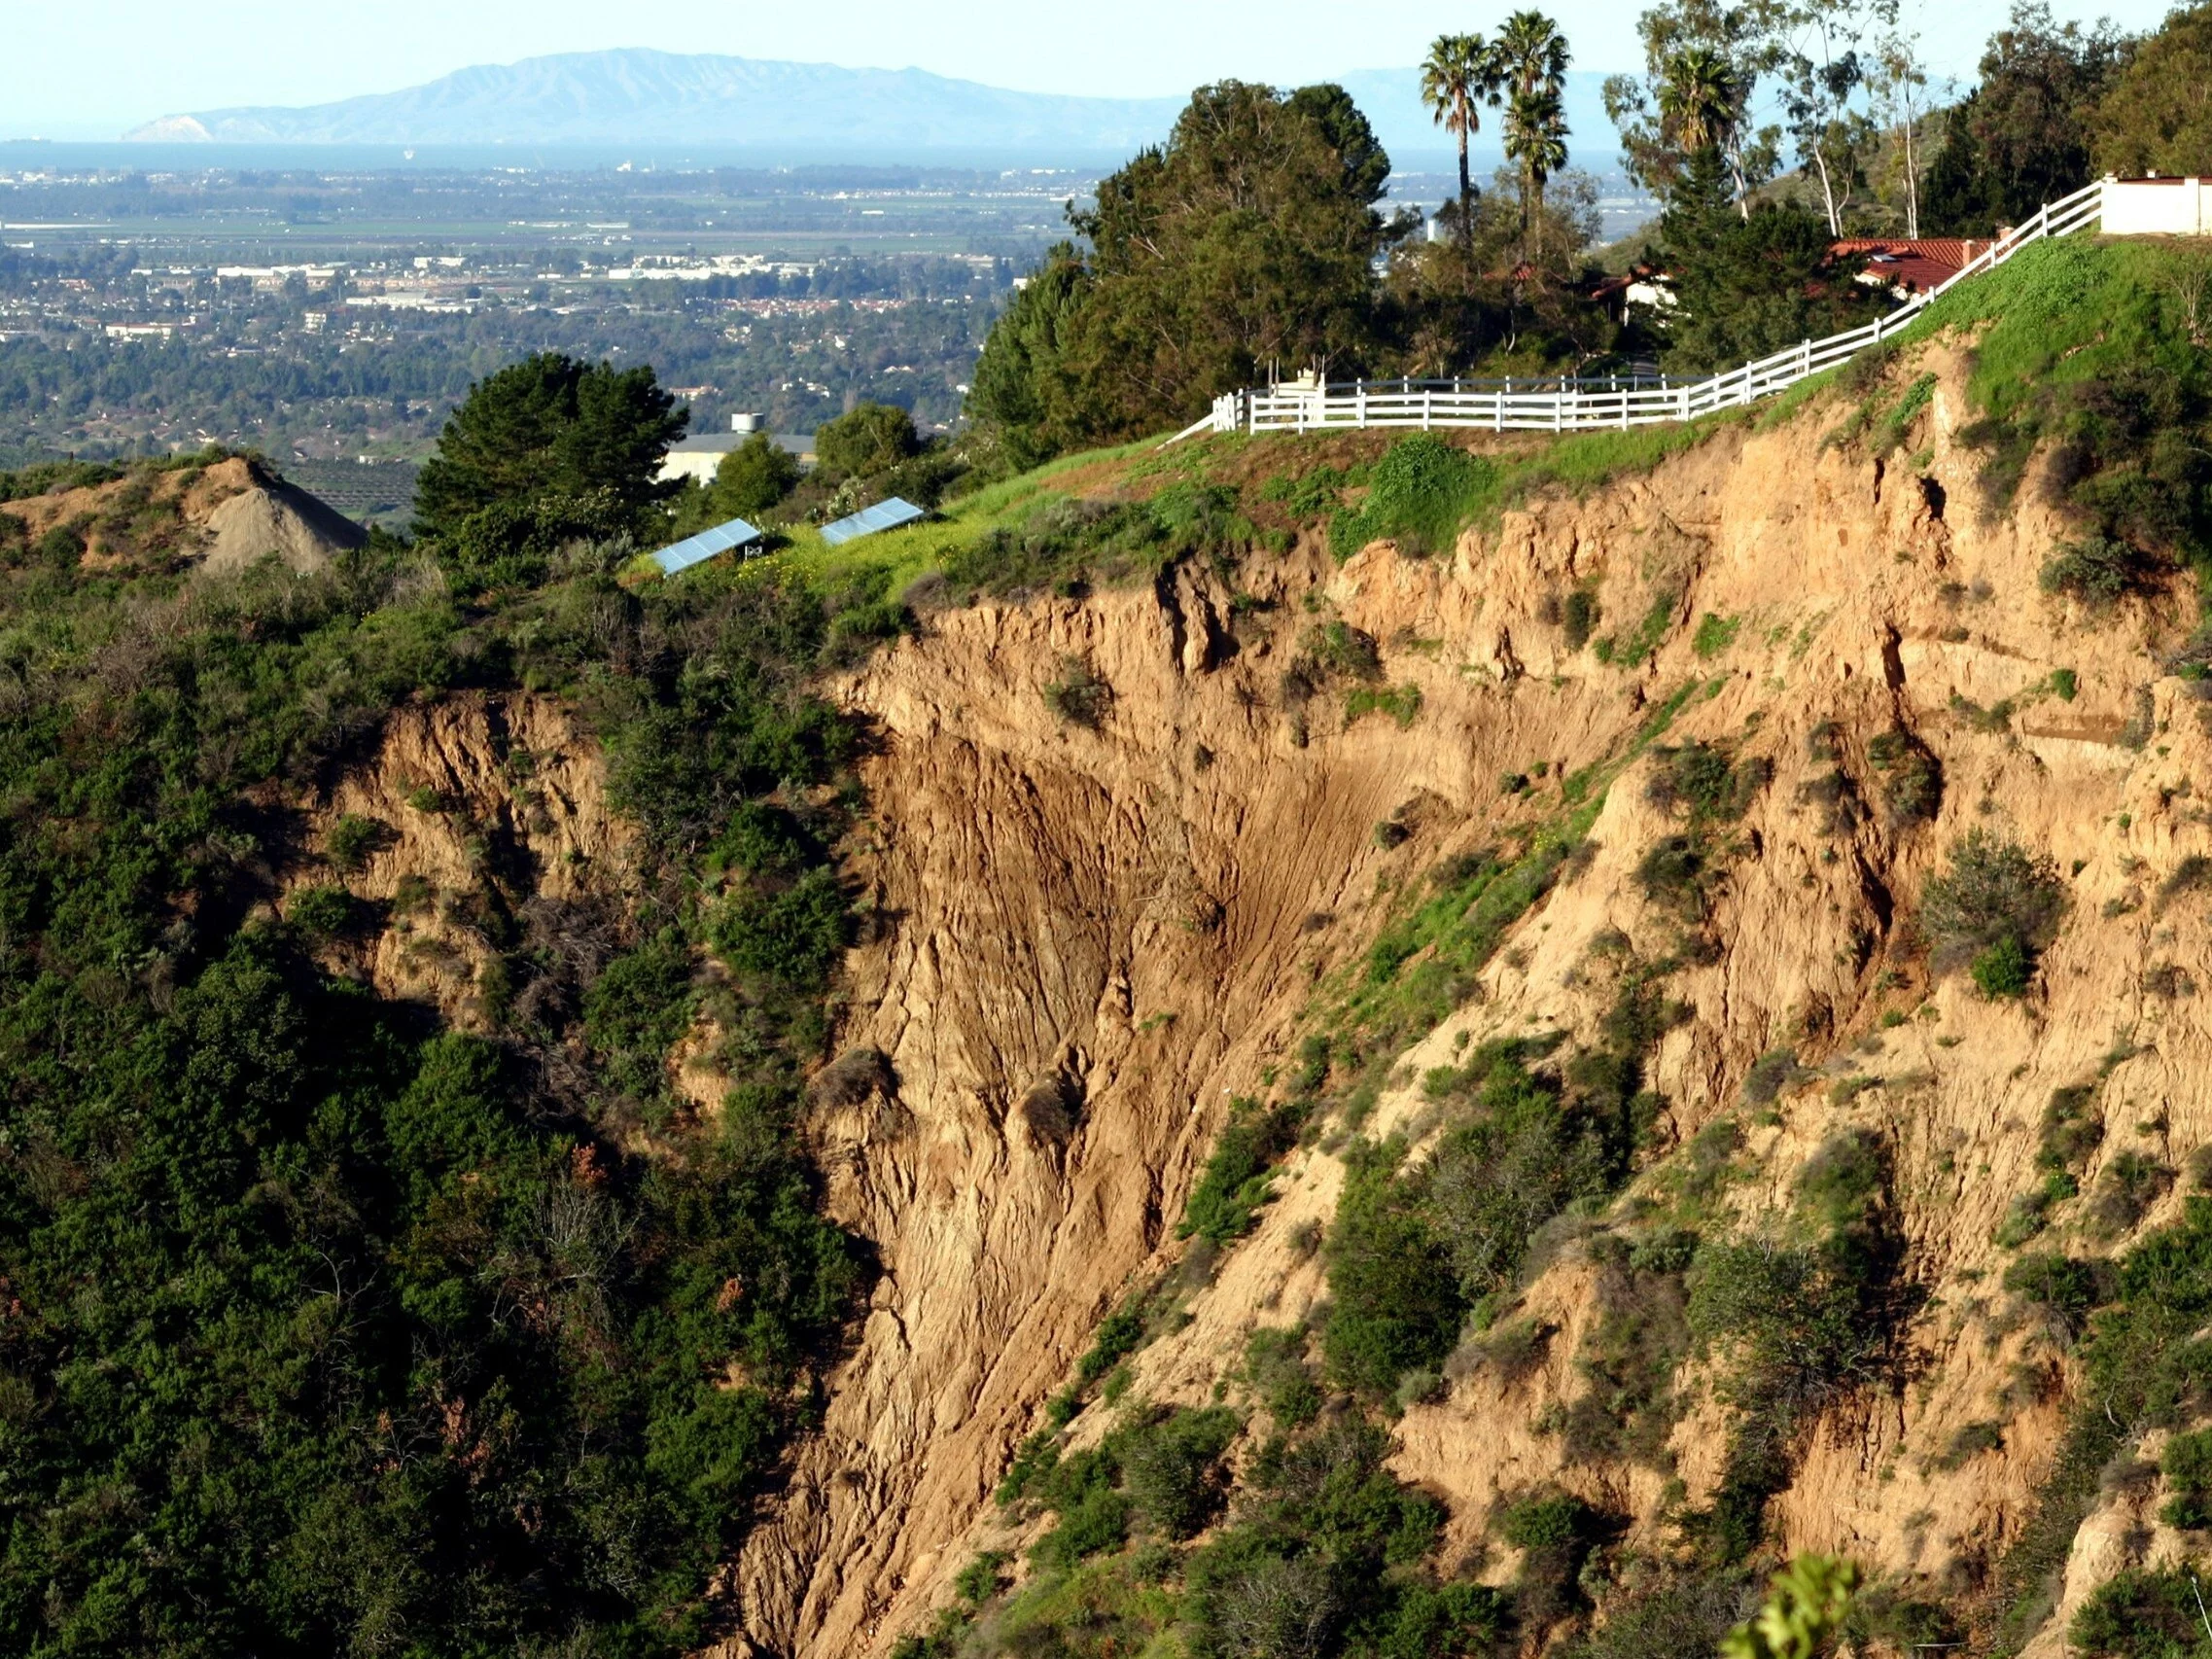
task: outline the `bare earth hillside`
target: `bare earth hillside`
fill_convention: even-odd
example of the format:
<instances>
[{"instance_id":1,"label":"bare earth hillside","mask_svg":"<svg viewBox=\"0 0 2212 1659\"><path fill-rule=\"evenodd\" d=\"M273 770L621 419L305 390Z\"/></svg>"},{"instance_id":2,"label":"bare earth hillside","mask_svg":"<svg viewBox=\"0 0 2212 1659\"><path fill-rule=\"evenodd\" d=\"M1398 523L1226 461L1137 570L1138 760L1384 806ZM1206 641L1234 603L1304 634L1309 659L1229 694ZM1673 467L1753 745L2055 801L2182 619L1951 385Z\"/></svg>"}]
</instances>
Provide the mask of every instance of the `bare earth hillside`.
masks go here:
<instances>
[{"instance_id":1,"label":"bare earth hillside","mask_svg":"<svg viewBox=\"0 0 2212 1659\"><path fill-rule=\"evenodd\" d=\"M1032 1537L991 1492L1107 1309L1176 1261L1176 1224L1233 1095L1266 1095L1316 1017L1359 980L1369 943L1456 859L1600 806L1551 890L1516 922L1467 998L1390 1069L1363 1133L1404 1133L1416 1158L1439 1120L1420 1078L1491 1039L1552 1029L1591 1042L1629 965L1671 958L1672 1017L1648 1069L1663 1103L1641 1169L1610 1209L1548 1227L1501 1321L1523 1321L1530 1350L1510 1365L1466 1350L1398 1422L1394 1469L1449 1505L1446 1556L1502 1584L1517 1555L1482 1540L1501 1500L1557 1487L1625 1518L1630 1542L1663 1551L1672 1516L1711 1500L1731 1444L1723 1355L1681 1346L1658 1440L1633 1452L1561 1429L1592 1394L1608 1318L1634 1278L1604 1240L1698 1191L1705 1229L1755 1237L1784 1224L1808 1161L1848 1130L1878 1148L1910 1317L1898 1351L1824 1396L1765 1521L1773 1546L1843 1552L1870 1573L1961 1606L1985 1594L2054 1457L2069 1360L2050 1323L1998 1286L2016 1252L1994 1243L2019 1196L2040 1185L2038 1125L2054 1091L2082 1086L2102 1132L2073 1172L2085 1196L2124 1156L2136 1203L2059 1205L2045 1242L2092 1234L2104 1252L2178 1214L2190 1156L2207 1141L2206 914L2196 886L2212 827L2191 784L2212 759L2212 708L2162 665L2188 607L2155 596L2092 611L2037 586L2063 527L2033 475L2003 511L1986 510L1965 446L1962 365L1939 347L1920 365L1938 379L1900 451L1822 441L1837 413L1819 404L1770 430L1739 423L1633 481L1535 502L1426 560L1377 543L1340 566L1305 543L1228 583L1185 568L1160 586L942 612L851 678L842 696L878 724L870 831L853 857L881 923L853 960L840 1085L825 1090L820 1143L836 1215L878 1248L884 1272L850 1355L827 1381L827 1416L731 1571L743 1626L727 1653L875 1654L927 1622L964 1563ZM1298 1326L1327 1293L1316 1241L1344 1184L1342 1130L1304 1138L1253 1232L1206 1268L1178 1322L1131 1359L1136 1397L1199 1405L1236 1378L1253 1328ZM1917 913L1924 883L1974 830L2054 862L2065 916L2024 999L1987 998L1960 971L1938 974ZM1681 827L1657 771L1695 742L1764 768L1706 882L1700 948L1646 858ZM2103 1500L2075 1543L2061 1613L2124 1563L2177 1553L2141 1481ZM1381 643L1383 708L1284 681L1303 636L1335 619ZM1095 728L1055 712L1043 691L1077 662L1111 691ZM1611 661L1566 638L1562 599L1594 592ZM1931 820L1896 800L1901 763L1941 794ZM1745 1101L1753 1062L1784 1048L1797 1066ZM1095 1441L1111 1414L1091 1405L1071 1432ZM2045 1622L2031 1651L2059 1655L2062 1617Z\"/></svg>"}]
</instances>

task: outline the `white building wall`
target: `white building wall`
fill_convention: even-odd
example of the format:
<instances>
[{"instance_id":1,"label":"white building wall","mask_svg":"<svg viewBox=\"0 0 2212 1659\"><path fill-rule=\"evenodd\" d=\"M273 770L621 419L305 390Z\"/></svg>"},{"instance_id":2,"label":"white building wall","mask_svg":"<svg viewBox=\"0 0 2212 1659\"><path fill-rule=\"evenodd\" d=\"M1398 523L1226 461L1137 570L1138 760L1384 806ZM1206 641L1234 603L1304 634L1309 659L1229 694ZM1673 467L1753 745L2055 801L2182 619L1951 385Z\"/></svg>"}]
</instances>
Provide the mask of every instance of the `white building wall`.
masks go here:
<instances>
[{"instance_id":1,"label":"white building wall","mask_svg":"<svg viewBox=\"0 0 2212 1659\"><path fill-rule=\"evenodd\" d=\"M2212 204L2207 180L2194 178L2124 180L2107 178L2102 185L2102 232L2113 235L2201 235L2212 231Z\"/></svg>"},{"instance_id":2,"label":"white building wall","mask_svg":"<svg viewBox=\"0 0 2212 1659\"><path fill-rule=\"evenodd\" d=\"M697 478L702 484L711 482L725 452L708 451L672 451L665 456L658 476L663 481L685 477Z\"/></svg>"}]
</instances>

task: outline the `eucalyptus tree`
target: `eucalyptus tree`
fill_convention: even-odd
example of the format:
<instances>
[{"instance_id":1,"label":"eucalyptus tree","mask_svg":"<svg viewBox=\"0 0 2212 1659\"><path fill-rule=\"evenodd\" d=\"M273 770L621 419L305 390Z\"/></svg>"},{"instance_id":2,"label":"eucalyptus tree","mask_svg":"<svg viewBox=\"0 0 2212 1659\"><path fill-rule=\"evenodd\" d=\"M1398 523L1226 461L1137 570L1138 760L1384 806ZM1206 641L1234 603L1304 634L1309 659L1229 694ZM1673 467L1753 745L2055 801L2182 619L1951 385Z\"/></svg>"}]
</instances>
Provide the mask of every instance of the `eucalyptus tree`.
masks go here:
<instances>
[{"instance_id":1,"label":"eucalyptus tree","mask_svg":"<svg viewBox=\"0 0 2212 1659\"><path fill-rule=\"evenodd\" d=\"M1859 104L1870 76L1869 42L1878 29L1895 27L1899 0L1798 0L1781 21L1777 37L1782 47L1778 61L1781 103L1800 166L1817 184L1830 236L1839 238L1860 175L1862 157L1871 146L1874 124Z\"/></svg>"},{"instance_id":2,"label":"eucalyptus tree","mask_svg":"<svg viewBox=\"0 0 2212 1659\"><path fill-rule=\"evenodd\" d=\"M1894 125L1898 139L1897 167L1904 197L1907 236L1917 240L1919 233L1919 158L1916 145L1916 124L1928 112L1928 74L1920 57L1917 34L1894 30L1882 37L1875 46L1873 81L1878 104L1888 123Z\"/></svg>"},{"instance_id":3,"label":"eucalyptus tree","mask_svg":"<svg viewBox=\"0 0 2212 1659\"><path fill-rule=\"evenodd\" d=\"M1471 253L1474 194L1469 165L1469 141L1481 123L1477 105L1497 100L1498 78L1494 53L1480 34L1441 35L1433 43L1422 70L1421 96L1436 122L1457 137L1458 168L1458 227L1462 248Z\"/></svg>"}]
</instances>

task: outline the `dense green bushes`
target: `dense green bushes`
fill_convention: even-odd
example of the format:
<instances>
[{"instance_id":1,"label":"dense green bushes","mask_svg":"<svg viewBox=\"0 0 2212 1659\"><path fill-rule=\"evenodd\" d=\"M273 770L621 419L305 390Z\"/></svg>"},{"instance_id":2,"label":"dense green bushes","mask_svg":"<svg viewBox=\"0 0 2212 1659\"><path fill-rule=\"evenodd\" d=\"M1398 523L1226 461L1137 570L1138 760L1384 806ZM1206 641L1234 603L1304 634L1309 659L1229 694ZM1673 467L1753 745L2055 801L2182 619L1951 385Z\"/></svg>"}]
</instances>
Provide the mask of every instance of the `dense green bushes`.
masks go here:
<instances>
[{"instance_id":1,"label":"dense green bushes","mask_svg":"<svg viewBox=\"0 0 2212 1659\"><path fill-rule=\"evenodd\" d=\"M1922 923L1936 943L1939 968L1967 961L1975 980L1986 995L2016 997L2027 990L2038 956L2054 935L2064 906L2063 892L2053 863L1975 829L1953 845L1949 870L1927 881L1922 900Z\"/></svg>"},{"instance_id":2,"label":"dense green bushes","mask_svg":"<svg viewBox=\"0 0 2212 1659\"><path fill-rule=\"evenodd\" d=\"M1459 533L1489 500L1497 483L1497 468L1487 459L1461 450L1431 435L1420 434L1399 440L1366 472L1367 496L1356 509L1341 509L1330 521L1330 544L1340 561L1375 540L1390 539L1406 553L1418 555L1451 552Z\"/></svg>"},{"instance_id":3,"label":"dense green bushes","mask_svg":"<svg viewBox=\"0 0 2212 1659\"><path fill-rule=\"evenodd\" d=\"M1332 1304L1321 1341L1331 1375L1346 1387L1387 1395L1407 1372L1435 1370L1450 1353L1469 1313L1513 1284L1537 1227L1577 1200L1612 1191L1628 1170L1643 1104L1634 1064L1646 1035L1638 1031L1622 1050L1589 1050L1572 1058L1562 1076L1533 1069L1546 1045L1507 1041L1478 1049L1462 1069L1431 1075L1430 1095L1449 1103L1454 1122L1428 1158L1401 1174L1402 1146L1359 1145L1348 1154L1348 1177L1326 1249Z\"/></svg>"},{"instance_id":4,"label":"dense green bushes","mask_svg":"<svg viewBox=\"0 0 2212 1659\"><path fill-rule=\"evenodd\" d=\"M1895 1274L1902 1253L1887 1197L1887 1148L1866 1132L1846 1131L1831 1138L1802 1171L1796 1195L1799 1226L1808 1242L1771 1238L1706 1240L1698 1250L1689 1271L1688 1323L1698 1340L1728 1359L1724 1393L1738 1414L1730 1451L1711 1509L1697 1527L1707 1561L1724 1566L1743 1561L1763 1534L1765 1502L1787 1481L1790 1457L1802 1429L1839 1393L1879 1377L1888 1365L1899 1308Z\"/></svg>"},{"instance_id":5,"label":"dense green bushes","mask_svg":"<svg viewBox=\"0 0 2212 1659\"><path fill-rule=\"evenodd\" d=\"M18 809L0 844L0 1044L13 1081L0 1122L0 1648L29 1654L77 1650L208 1653L682 1651L701 1641L706 1588L807 1398L790 1385L844 1317L862 1271L850 1243L821 1218L790 1119L825 1025L820 999L845 911L823 867L844 812L849 727L801 687L829 642L823 602L797 587L718 572L633 597L584 559L461 611L408 551L380 541L317 579L268 570L183 586L161 572L101 576L12 549L0 569L0 770ZM321 850L301 846L276 802L368 750L389 710L415 697L530 686L566 692L609 746L617 800L640 821L653 876L644 915L544 896L513 839L479 826L476 885L440 902L484 951L487 1039L452 1037L324 971L298 945L350 931L368 911L336 882L376 851L377 827L342 822ZM665 1100L665 1062L697 999L712 999L737 1091L716 1126L683 1126ZM710 933L731 949L734 980L696 988L691 965ZM682 1145L668 1160L629 1154L641 1114ZM709 910L690 899L704 849L728 842ZM245 921L289 887L284 926ZM524 792L530 757L513 746L502 758Z\"/></svg>"},{"instance_id":6,"label":"dense green bushes","mask_svg":"<svg viewBox=\"0 0 2212 1659\"><path fill-rule=\"evenodd\" d=\"M1271 1195L1270 1170L1294 1144L1303 1111L1288 1101L1266 1110L1250 1099L1238 1099L1191 1195L1177 1232L1179 1237L1199 1236L1224 1246L1249 1230L1256 1211Z\"/></svg>"}]
</instances>

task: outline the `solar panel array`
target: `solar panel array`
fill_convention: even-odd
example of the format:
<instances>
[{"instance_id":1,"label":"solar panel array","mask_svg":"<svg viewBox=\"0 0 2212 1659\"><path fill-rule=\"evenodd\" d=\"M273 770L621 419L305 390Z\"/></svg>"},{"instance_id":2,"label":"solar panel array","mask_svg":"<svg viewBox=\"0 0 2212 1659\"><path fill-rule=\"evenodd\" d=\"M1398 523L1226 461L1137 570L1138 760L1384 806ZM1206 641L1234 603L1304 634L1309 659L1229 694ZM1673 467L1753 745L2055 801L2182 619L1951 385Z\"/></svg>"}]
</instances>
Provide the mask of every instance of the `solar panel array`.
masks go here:
<instances>
[{"instance_id":1,"label":"solar panel array","mask_svg":"<svg viewBox=\"0 0 2212 1659\"><path fill-rule=\"evenodd\" d=\"M664 575L673 575L706 561L720 554L759 541L763 533L741 518L735 518L656 552L652 555Z\"/></svg>"},{"instance_id":2,"label":"solar panel array","mask_svg":"<svg viewBox=\"0 0 2212 1659\"><path fill-rule=\"evenodd\" d=\"M835 547L855 539L917 521L927 516L926 511L900 498L894 497L825 527L821 534L825 544Z\"/></svg>"}]
</instances>

